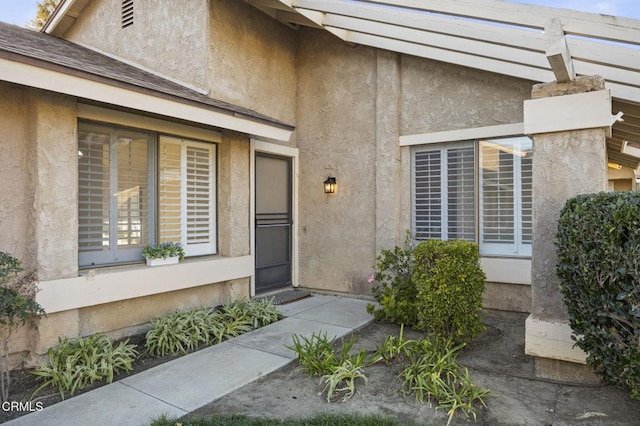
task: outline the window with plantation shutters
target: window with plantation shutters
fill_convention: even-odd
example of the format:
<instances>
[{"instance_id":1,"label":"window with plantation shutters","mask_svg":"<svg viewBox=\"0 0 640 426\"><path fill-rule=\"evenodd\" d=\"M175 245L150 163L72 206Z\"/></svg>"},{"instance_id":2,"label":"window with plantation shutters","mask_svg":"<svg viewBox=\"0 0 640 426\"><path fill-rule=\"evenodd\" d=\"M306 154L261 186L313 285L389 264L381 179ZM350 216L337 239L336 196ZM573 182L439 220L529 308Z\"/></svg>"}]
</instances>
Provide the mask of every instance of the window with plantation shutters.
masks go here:
<instances>
[{"instance_id":1,"label":"window with plantation shutters","mask_svg":"<svg viewBox=\"0 0 640 426\"><path fill-rule=\"evenodd\" d=\"M161 136L159 150L159 216L159 242L178 241L184 245L186 256L209 254L214 254L216 245L215 240L215 145L165 136Z\"/></svg>"},{"instance_id":2,"label":"window with plantation shutters","mask_svg":"<svg viewBox=\"0 0 640 426\"><path fill-rule=\"evenodd\" d=\"M415 150L413 154L413 180L414 200L413 211L414 234L417 239L440 239L444 240L455 239L475 240L475 160L473 143L466 143L453 146Z\"/></svg>"},{"instance_id":3,"label":"window with plantation shutters","mask_svg":"<svg viewBox=\"0 0 640 426\"><path fill-rule=\"evenodd\" d=\"M482 252L486 254L531 255L532 225L532 141L526 137L479 141L480 151L480 240Z\"/></svg>"},{"instance_id":4,"label":"window with plantation shutters","mask_svg":"<svg viewBox=\"0 0 640 426\"><path fill-rule=\"evenodd\" d=\"M154 149L154 139L152 134L86 124L79 125L78 149L79 266L102 265L136 261L140 259L143 246L153 238L153 203Z\"/></svg>"},{"instance_id":5,"label":"window with plantation shutters","mask_svg":"<svg viewBox=\"0 0 640 426\"><path fill-rule=\"evenodd\" d=\"M459 239L478 242L482 255L531 256L532 227L532 141L525 136L517 137L431 145L413 148L412 159L413 234L417 240L432 239L450 240Z\"/></svg>"}]
</instances>

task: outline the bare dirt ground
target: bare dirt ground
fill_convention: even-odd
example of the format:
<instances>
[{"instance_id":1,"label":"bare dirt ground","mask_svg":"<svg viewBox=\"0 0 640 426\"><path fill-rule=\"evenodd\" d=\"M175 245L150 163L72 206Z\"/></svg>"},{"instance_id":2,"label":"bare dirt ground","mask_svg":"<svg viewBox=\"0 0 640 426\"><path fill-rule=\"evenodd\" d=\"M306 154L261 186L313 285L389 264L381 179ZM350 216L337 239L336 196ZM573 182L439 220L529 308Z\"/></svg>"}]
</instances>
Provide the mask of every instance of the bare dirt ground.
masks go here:
<instances>
[{"instance_id":1,"label":"bare dirt ground","mask_svg":"<svg viewBox=\"0 0 640 426\"><path fill-rule=\"evenodd\" d=\"M524 354L524 322L527 314L510 313L490 311L484 314L485 322L491 327L458 357L459 361L469 368L473 382L489 389L495 395L487 400L487 408L479 408L477 415L477 425L640 425L640 401L630 399L627 391L610 386L574 386L558 384L534 379L534 360ZM405 397L400 393L399 365L375 365L365 369L369 384L358 382L357 392L350 401L327 403L321 392L320 378L307 376L295 362L194 412L191 416L205 416L212 413L239 414L270 418L295 418L311 416L320 412L378 414L426 425L441 425L447 422L447 412L417 402L412 395ZM373 350L382 343L387 335L398 335L399 326L373 323L358 331L355 349ZM451 425L473 424L473 420L462 414L456 414ZM406 338L421 338L424 334L405 329Z\"/></svg>"}]
</instances>

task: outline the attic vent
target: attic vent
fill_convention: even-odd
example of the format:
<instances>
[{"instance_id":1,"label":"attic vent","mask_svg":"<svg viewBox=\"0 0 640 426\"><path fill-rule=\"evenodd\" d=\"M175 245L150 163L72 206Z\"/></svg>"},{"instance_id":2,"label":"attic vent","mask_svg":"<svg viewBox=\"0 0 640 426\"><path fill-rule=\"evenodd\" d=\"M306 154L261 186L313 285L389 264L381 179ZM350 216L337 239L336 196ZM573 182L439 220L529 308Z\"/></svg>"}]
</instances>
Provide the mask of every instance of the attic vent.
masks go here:
<instances>
[{"instance_id":1,"label":"attic vent","mask_svg":"<svg viewBox=\"0 0 640 426\"><path fill-rule=\"evenodd\" d=\"M122 0L122 28L125 28L133 24L133 17L134 7L133 0Z\"/></svg>"}]
</instances>

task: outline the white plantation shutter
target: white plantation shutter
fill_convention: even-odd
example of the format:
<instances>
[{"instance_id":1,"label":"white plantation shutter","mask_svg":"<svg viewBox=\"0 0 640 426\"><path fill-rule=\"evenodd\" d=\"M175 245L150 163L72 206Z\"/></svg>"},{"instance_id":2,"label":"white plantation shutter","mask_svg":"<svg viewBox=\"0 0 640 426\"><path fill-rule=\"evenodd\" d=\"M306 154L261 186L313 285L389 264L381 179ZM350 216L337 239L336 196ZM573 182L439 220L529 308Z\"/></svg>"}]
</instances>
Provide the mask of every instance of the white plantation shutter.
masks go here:
<instances>
[{"instance_id":1,"label":"white plantation shutter","mask_svg":"<svg viewBox=\"0 0 640 426\"><path fill-rule=\"evenodd\" d=\"M170 137L162 136L160 141L159 176L159 234L161 242L176 241L183 244L187 256L209 254L215 253L215 145Z\"/></svg>"},{"instance_id":2,"label":"white plantation shutter","mask_svg":"<svg viewBox=\"0 0 640 426\"><path fill-rule=\"evenodd\" d=\"M480 141L481 185L481 203L480 228L481 252L486 254L527 255L531 254L532 224L532 144L530 138L520 137Z\"/></svg>"},{"instance_id":3,"label":"white plantation shutter","mask_svg":"<svg viewBox=\"0 0 640 426\"><path fill-rule=\"evenodd\" d=\"M414 207L413 214L414 232L416 239L440 239L444 240L455 239L475 240L475 157L473 144L466 143L448 147L436 148L430 148L426 150L415 150L413 157L413 193Z\"/></svg>"}]
</instances>

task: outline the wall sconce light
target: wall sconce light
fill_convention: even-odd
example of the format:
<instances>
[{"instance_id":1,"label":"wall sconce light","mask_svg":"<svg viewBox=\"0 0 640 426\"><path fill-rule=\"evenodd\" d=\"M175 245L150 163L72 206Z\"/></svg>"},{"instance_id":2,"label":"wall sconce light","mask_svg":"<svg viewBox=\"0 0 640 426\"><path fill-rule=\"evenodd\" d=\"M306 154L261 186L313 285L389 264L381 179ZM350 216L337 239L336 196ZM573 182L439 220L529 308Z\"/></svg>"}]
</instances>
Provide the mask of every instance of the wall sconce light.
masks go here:
<instances>
[{"instance_id":1,"label":"wall sconce light","mask_svg":"<svg viewBox=\"0 0 640 426\"><path fill-rule=\"evenodd\" d=\"M336 182L336 178L334 177L328 176L326 180L324 182L324 192L327 194L332 194L336 192L337 183Z\"/></svg>"}]
</instances>

